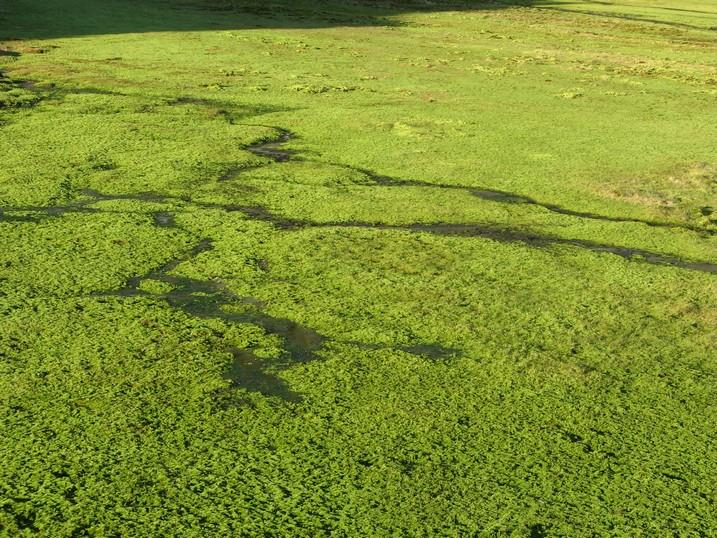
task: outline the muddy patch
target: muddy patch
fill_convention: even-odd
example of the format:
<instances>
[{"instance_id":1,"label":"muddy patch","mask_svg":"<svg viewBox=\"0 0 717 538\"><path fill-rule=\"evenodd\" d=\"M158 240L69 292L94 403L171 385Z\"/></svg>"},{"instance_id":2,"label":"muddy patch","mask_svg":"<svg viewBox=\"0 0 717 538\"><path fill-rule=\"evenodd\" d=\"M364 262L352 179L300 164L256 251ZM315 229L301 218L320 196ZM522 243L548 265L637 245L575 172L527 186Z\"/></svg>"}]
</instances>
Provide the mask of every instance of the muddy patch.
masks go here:
<instances>
[{"instance_id":1,"label":"muddy patch","mask_svg":"<svg viewBox=\"0 0 717 538\"><path fill-rule=\"evenodd\" d=\"M562 238L522 232L514 230L489 228L471 225L453 224L437 224L433 225L415 224L402 227L389 227L393 229L408 229L412 231L423 232L439 235L471 237L482 237L501 242L519 242L532 246L566 245L589 250L593 252L614 254L631 261L647 263L653 265L664 265L678 267L684 269L708 273L717 273L717 264L706 262L684 260L678 257L638 249L621 247L584 240Z\"/></svg>"},{"instance_id":2,"label":"muddy patch","mask_svg":"<svg viewBox=\"0 0 717 538\"><path fill-rule=\"evenodd\" d=\"M129 279L123 287L115 292L109 293L105 293L110 295L131 296L143 295L145 292L139 289L140 283L145 280L155 280L170 283L172 278L168 273L172 271L181 264L194 258L202 253L213 249L213 245L210 239L203 239L196 245L182 256L171 260L161 267L146 274L133 277ZM196 281L191 280L189 287ZM205 290L196 290L200 292Z\"/></svg>"},{"instance_id":3,"label":"muddy patch","mask_svg":"<svg viewBox=\"0 0 717 538\"><path fill-rule=\"evenodd\" d=\"M85 197L62 204L46 206L24 206L0 207L0 219L9 212L33 213L27 221L40 222L52 218L60 217L68 213L130 213L103 209L92 206L98 202L107 201L133 201L165 203L174 199L152 193L142 193L130 195L107 195L91 189L83 189L80 193ZM160 220L167 218L159 216L157 212L154 217L155 224L160 225Z\"/></svg>"},{"instance_id":4,"label":"muddy patch","mask_svg":"<svg viewBox=\"0 0 717 538\"><path fill-rule=\"evenodd\" d=\"M507 229L499 229L472 225L452 224L437 224L433 225L415 224L407 226L393 226L389 229L407 229L413 231L449 236L478 237L486 238L501 242L518 242L533 246L566 245L601 253L610 253L632 261L645 263L653 265L664 265L702 272L717 274L717 264L706 262L684 260L678 257L637 249L621 247L584 240L562 238L529 233Z\"/></svg>"},{"instance_id":5,"label":"muddy patch","mask_svg":"<svg viewBox=\"0 0 717 538\"><path fill-rule=\"evenodd\" d=\"M39 91L32 82L7 78L4 73L0 70L0 110L5 109L12 109L29 108L38 104L42 97Z\"/></svg>"},{"instance_id":6,"label":"muddy patch","mask_svg":"<svg viewBox=\"0 0 717 538\"><path fill-rule=\"evenodd\" d=\"M375 180L376 185L400 187L407 186L464 191L483 200L493 202L505 204L521 204L539 207L553 213L584 219L608 222L614 222L642 224L651 227L674 229L681 229L699 234L703 236L711 236L717 234L717 230L713 230L685 224L660 222L627 217L617 217L597 214L590 212L573 210L554 204L544 203L527 196L505 191L481 188L475 188L463 185L451 185L431 184L412 180L394 179L387 176L378 176L369 172L369 177Z\"/></svg>"}]
</instances>

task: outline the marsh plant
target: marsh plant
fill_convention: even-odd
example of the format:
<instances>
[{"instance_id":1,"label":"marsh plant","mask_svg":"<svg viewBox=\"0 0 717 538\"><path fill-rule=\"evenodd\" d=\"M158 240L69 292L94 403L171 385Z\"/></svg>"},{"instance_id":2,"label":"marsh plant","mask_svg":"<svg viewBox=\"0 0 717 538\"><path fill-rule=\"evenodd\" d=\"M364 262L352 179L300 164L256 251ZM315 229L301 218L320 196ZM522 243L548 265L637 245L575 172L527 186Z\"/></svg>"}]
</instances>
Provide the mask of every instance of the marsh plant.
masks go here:
<instances>
[{"instance_id":1,"label":"marsh plant","mask_svg":"<svg viewBox=\"0 0 717 538\"><path fill-rule=\"evenodd\" d=\"M716 520L717 178L717 10L710 0L541 1L488 3L190 0L14 0L0 12L0 536L713 536Z\"/></svg>"}]
</instances>

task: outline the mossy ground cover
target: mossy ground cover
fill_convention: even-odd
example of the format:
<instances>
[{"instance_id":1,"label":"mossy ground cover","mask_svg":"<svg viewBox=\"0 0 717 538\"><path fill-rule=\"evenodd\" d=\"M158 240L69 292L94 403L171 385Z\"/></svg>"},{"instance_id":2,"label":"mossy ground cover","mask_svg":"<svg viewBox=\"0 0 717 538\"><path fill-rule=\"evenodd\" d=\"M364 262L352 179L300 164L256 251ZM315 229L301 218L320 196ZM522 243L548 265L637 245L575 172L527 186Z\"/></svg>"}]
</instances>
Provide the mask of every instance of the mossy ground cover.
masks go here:
<instances>
[{"instance_id":1,"label":"mossy ground cover","mask_svg":"<svg viewBox=\"0 0 717 538\"><path fill-rule=\"evenodd\" d=\"M9 536L710 536L717 533L716 371L717 361L717 9L707 0L599 2L551 1L457 4L131 0L18 1L0 6L0 404L0 533Z\"/></svg>"}]
</instances>

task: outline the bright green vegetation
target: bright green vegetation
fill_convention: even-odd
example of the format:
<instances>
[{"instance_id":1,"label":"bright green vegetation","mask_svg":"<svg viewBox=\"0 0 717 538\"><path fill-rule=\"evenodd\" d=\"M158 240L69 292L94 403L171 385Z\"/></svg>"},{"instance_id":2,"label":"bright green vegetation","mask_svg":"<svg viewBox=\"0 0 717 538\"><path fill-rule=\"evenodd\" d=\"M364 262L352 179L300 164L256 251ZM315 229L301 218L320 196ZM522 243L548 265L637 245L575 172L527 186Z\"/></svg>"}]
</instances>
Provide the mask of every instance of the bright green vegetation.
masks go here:
<instances>
[{"instance_id":1,"label":"bright green vegetation","mask_svg":"<svg viewBox=\"0 0 717 538\"><path fill-rule=\"evenodd\" d=\"M710 0L542 1L468 5L319 1L268 2L177 0L17 0L0 5L0 460L0 534L7 536L708 536L717 535L717 6Z\"/></svg>"}]
</instances>

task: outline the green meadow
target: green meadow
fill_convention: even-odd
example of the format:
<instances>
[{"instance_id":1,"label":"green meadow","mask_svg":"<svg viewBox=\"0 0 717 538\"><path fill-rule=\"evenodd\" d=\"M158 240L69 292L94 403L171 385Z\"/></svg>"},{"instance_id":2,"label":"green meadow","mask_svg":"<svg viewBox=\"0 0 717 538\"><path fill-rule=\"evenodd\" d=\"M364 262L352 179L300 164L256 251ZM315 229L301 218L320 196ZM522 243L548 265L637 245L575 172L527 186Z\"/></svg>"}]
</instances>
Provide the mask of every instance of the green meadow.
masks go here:
<instances>
[{"instance_id":1,"label":"green meadow","mask_svg":"<svg viewBox=\"0 0 717 538\"><path fill-rule=\"evenodd\" d=\"M278 536L692 537L717 535L717 4L711 0L535 0L488 2L348 0L9 0L0 3L0 537Z\"/></svg>"}]
</instances>

